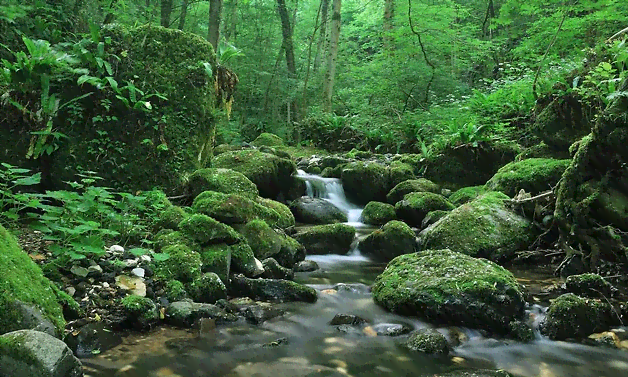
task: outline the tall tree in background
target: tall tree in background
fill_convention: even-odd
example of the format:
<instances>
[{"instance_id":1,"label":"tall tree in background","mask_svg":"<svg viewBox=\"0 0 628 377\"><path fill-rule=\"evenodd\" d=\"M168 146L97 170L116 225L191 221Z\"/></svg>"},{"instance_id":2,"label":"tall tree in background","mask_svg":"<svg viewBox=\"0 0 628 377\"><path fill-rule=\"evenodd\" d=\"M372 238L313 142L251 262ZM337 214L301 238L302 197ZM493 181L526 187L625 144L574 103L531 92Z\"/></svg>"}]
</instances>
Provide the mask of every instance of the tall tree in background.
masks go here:
<instances>
[{"instance_id":1,"label":"tall tree in background","mask_svg":"<svg viewBox=\"0 0 628 377\"><path fill-rule=\"evenodd\" d=\"M332 9L331 26L329 48L327 62L327 70L324 82L324 108L326 112L331 112L332 106L333 89L335 80L336 65L337 61L339 36L340 36L341 20L341 0L333 0Z\"/></svg>"},{"instance_id":2,"label":"tall tree in background","mask_svg":"<svg viewBox=\"0 0 628 377\"><path fill-rule=\"evenodd\" d=\"M185 24L189 4L189 0L182 0L181 6L181 10L180 12L178 29L183 31Z\"/></svg>"},{"instance_id":3,"label":"tall tree in background","mask_svg":"<svg viewBox=\"0 0 628 377\"><path fill-rule=\"evenodd\" d=\"M173 5L173 0L161 0L161 26L168 28L170 26L170 22Z\"/></svg>"},{"instance_id":4,"label":"tall tree in background","mask_svg":"<svg viewBox=\"0 0 628 377\"><path fill-rule=\"evenodd\" d=\"M320 16L321 22L320 27L319 38L317 46L314 64L314 71L317 71L320 66L320 63L325 50L324 46L327 35L327 24L329 9L329 0L321 0L321 7Z\"/></svg>"},{"instance_id":5,"label":"tall tree in background","mask_svg":"<svg viewBox=\"0 0 628 377\"><path fill-rule=\"evenodd\" d=\"M215 50L217 50L220 34L220 29L222 8L223 0L209 0L209 13L208 36L208 41L211 43Z\"/></svg>"},{"instance_id":6,"label":"tall tree in background","mask_svg":"<svg viewBox=\"0 0 628 377\"><path fill-rule=\"evenodd\" d=\"M384 50L391 50L392 46L392 36L391 34L393 29L393 25L395 5L395 0L385 0L383 20L383 29L384 35L383 39L384 43Z\"/></svg>"},{"instance_id":7,"label":"tall tree in background","mask_svg":"<svg viewBox=\"0 0 628 377\"><path fill-rule=\"evenodd\" d=\"M294 48L292 36L292 29L286 5L285 0L277 0L277 8L282 27L283 47L285 53L286 63L289 74L292 79L296 79L296 69L294 53ZM297 115L296 100L291 102L290 106L292 114L296 117Z\"/></svg>"}]
</instances>

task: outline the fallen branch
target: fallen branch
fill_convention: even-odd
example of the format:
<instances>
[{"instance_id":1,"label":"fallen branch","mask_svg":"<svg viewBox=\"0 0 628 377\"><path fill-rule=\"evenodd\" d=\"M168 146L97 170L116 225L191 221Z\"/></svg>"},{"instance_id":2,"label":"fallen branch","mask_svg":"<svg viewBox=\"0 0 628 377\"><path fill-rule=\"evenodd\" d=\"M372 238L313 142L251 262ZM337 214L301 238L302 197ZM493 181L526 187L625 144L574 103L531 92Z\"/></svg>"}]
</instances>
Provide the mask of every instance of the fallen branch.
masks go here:
<instances>
[{"instance_id":1,"label":"fallen branch","mask_svg":"<svg viewBox=\"0 0 628 377\"><path fill-rule=\"evenodd\" d=\"M513 204L521 204L529 202L548 197L553 195L553 191L547 191L536 196L528 198L520 199L512 199L509 201Z\"/></svg>"},{"instance_id":2,"label":"fallen branch","mask_svg":"<svg viewBox=\"0 0 628 377\"><path fill-rule=\"evenodd\" d=\"M625 28L615 34L608 39L607 42L609 42L621 35L627 32L628 32L628 27L626 28Z\"/></svg>"}]
</instances>

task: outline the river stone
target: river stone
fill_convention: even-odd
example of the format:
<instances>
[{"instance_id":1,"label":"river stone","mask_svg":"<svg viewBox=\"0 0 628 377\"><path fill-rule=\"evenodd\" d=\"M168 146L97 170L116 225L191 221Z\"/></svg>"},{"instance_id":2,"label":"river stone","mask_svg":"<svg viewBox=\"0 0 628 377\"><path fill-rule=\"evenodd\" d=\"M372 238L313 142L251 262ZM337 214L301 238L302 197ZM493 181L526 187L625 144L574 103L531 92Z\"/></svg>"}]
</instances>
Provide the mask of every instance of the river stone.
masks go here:
<instances>
[{"instance_id":1,"label":"river stone","mask_svg":"<svg viewBox=\"0 0 628 377\"><path fill-rule=\"evenodd\" d=\"M195 301L212 304L221 299L227 299L227 290L224 283L221 280L218 275L212 272L210 272L202 275L201 277L190 284L188 291L190 295Z\"/></svg>"},{"instance_id":2,"label":"river stone","mask_svg":"<svg viewBox=\"0 0 628 377\"><path fill-rule=\"evenodd\" d=\"M362 223L370 225L383 225L388 222L396 219L396 215L395 211L394 206L386 203L376 202L371 201L367 204L364 209L362 213Z\"/></svg>"},{"instance_id":3,"label":"river stone","mask_svg":"<svg viewBox=\"0 0 628 377\"><path fill-rule=\"evenodd\" d=\"M302 197L290 203L290 208L297 221L307 224L326 224L346 222L348 220L347 215L332 203L324 199L318 198Z\"/></svg>"},{"instance_id":4,"label":"river stone","mask_svg":"<svg viewBox=\"0 0 628 377\"><path fill-rule=\"evenodd\" d=\"M93 322L81 327L79 331L75 331L68 334L65 341L73 352L80 358L91 357L94 351L103 352L112 348L122 343L122 336L117 332L115 332L108 328L101 322Z\"/></svg>"},{"instance_id":5,"label":"river stone","mask_svg":"<svg viewBox=\"0 0 628 377\"><path fill-rule=\"evenodd\" d=\"M283 267L273 258L268 258L261 262L265 270L261 277L273 279L293 280L294 276L294 271L291 269Z\"/></svg>"},{"instance_id":6,"label":"river stone","mask_svg":"<svg viewBox=\"0 0 628 377\"><path fill-rule=\"evenodd\" d=\"M383 307L400 315L420 317L432 322L483 329L496 333L507 334L510 330L510 322L523 317L525 304L524 293L512 274L495 263L482 259L473 258L464 254L445 249L443 250L429 250L398 256L390 262L383 273L377 277L372 290L374 301Z\"/></svg>"},{"instance_id":7,"label":"river stone","mask_svg":"<svg viewBox=\"0 0 628 377\"><path fill-rule=\"evenodd\" d=\"M411 332L412 328L408 326L403 324L385 323L381 323L372 326L374 331L380 336L389 336L393 337L406 334Z\"/></svg>"},{"instance_id":8,"label":"river stone","mask_svg":"<svg viewBox=\"0 0 628 377\"><path fill-rule=\"evenodd\" d=\"M305 247L307 254L346 254L351 250L351 246L355 237L355 228L345 224L330 224L328 225L319 225L306 228L299 231L293 237Z\"/></svg>"},{"instance_id":9,"label":"river stone","mask_svg":"<svg viewBox=\"0 0 628 377\"><path fill-rule=\"evenodd\" d=\"M54 325L50 320L46 318L38 308L33 305L28 304L18 301L16 301L6 306L17 316L16 318L18 319L14 325L21 329L29 329L46 333L52 336L57 336L56 330Z\"/></svg>"},{"instance_id":10,"label":"river stone","mask_svg":"<svg viewBox=\"0 0 628 377\"><path fill-rule=\"evenodd\" d=\"M296 272L311 272L319 269L319 265L314 261L310 260L305 260L300 262L295 265L294 270Z\"/></svg>"},{"instance_id":11,"label":"river stone","mask_svg":"<svg viewBox=\"0 0 628 377\"><path fill-rule=\"evenodd\" d=\"M116 284L118 287L129 292L131 294L143 297L146 296L146 291L147 287L142 278L136 276L132 277L125 275L120 275L115 277Z\"/></svg>"},{"instance_id":12,"label":"river stone","mask_svg":"<svg viewBox=\"0 0 628 377\"><path fill-rule=\"evenodd\" d=\"M405 195L414 192L428 192L437 193L439 189L438 185L424 178L417 179L407 180L396 185L387 195L387 199L388 203L394 205L405 197Z\"/></svg>"},{"instance_id":13,"label":"river stone","mask_svg":"<svg viewBox=\"0 0 628 377\"><path fill-rule=\"evenodd\" d=\"M316 290L305 285L290 281L270 279L251 279L239 274L232 277L229 292L231 296L244 297L248 297L255 300L284 302L301 301L313 303L317 301L317 294Z\"/></svg>"},{"instance_id":14,"label":"river stone","mask_svg":"<svg viewBox=\"0 0 628 377\"><path fill-rule=\"evenodd\" d=\"M368 321L356 315L347 314L341 313L337 313L334 317L329 323L331 325L347 325L358 326L366 324Z\"/></svg>"},{"instance_id":15,"label":"river stone","mask_svg":"<svg viewBox=\"0 0 628 377\"><path fill-rule=\"evenodd\" d=\"M618 324L618 321L614 315L611 307L607 303L592 299L588 299L577 296L572 293L568 293L560 296L552 302L547 311L545 319L541 322L540 327L541 333L553 340L563 340L573 338L577 339L584 338L594 333L601 332L607 330L612 326Z\"/></svg>"},{"instance_id":16,"label":"river stone","mask_svg":"<svg viewBox=\"0 0 628 377\"><path fill-rule=\"evenodd\" d=\"M413 332L410 336L405 345L411 350L428 354L441 355L445 355L449 354L449 345L444 335L433 329L422 329Z\"/></svg>"},{"instance_id":17,"label":"river stone","mask_svg":"<svg viewBox=\"0 0 628 377\"><path fill-rule=\"evenodd\" d=\"M210 318L216 320L217 323L235 322L238 318L232 314L227 313L225 310L215 305L210 304L196 303L188 301L181 301L172 303L166 308L165 315L166 322L172 325L182 327L191 327L199 318Z\"/></svg>"},{"instance_id":18,"label":"river stone","mask_svg":"<svg viewBox=\"0 0 628 377\"><path fill-rule=\"evenodd\" d=\"M67 345L60 340L46 333L30 330L18 330L0 336L0 376L23 377L78 377L83 375L81 362L75 357Z\"/></svg>"},{"instance_id":19,"label":"river stone","mask_svg":"<svg viewBox=\"0 0 628 377\"><path fill-rule=\"evenodd\" d=\"M501 370L474 370L472 371L466 370L462 371L457 371L441 374L436 374L431 377L513 377L513 375L505 371Z\"/></svg>"},{"instance_id":20,"label":"river stone","mask_svg":"<svg viewBox=\"0 0 628 377\"><path fill-rule=\"evenodd\" d=\"M403 200L396 203L395 208L397 217L412 226L417 227L421 227L424 219L429 212L440 210L448 211L456 208L446 198L438 194L430 192L413 192L404 196Z\"/></svg>"},{"instance_id":21,"label":"river stone","mask_svg":"<svg viewBox=\"0 0 628 377\"><path fill-rule=\"evenodd\" d=\"M341 176L343 187L348 197L361 204L366 204L371 201L378 201L382 202L386 200L386 195L392 187L388 170L384 165L372 162L355 162L347 164L343 169Z\"/></svg>"},{"instance_id":22,"label":"river stone","mask_svg":"<svg viewBox=\"0 0 628 377\"><path fill-rule=\"evenodd\" d=\"M252 376L259 377L275 377L279 376L302 377L347 377L347 374L339 372L332 368L320 365L309 364L306 359L305 362L281 361L271 363L263 362L252 363L250 362L240 365L231 371L226 377L248 377Z\"/></svg>"},{"instance_id":23,"label":"river stone","mask_svg":"<svg viewBox=\"0 0 628 377\"><path fill-rule=\"evenodd\" d=\"M380 229L374 231L359 243L359 248L362 253L372 256L385 261L389 261L399 255L412 253L417 251L418 247L415 232L407 225L400 221L393 220L389 222Z\"/></svg>"},{"instance_id":24,"label":"river stone","mask_svg":"<svg viewBox=\"0 0 628 377\"><path fill-rule=\"evenodd\" d=\"M254 220L249 222L238 230L244 237L251 248L256 258L262 260L277 255L281 250L283 240L281 235L276 232L263 220Z\"/></svg>"},{"instance_id":25,"label":"river stone","mask_svg":"<svg viewBox=\"0 0 628 377\"><path fill-rule=\"evenodd\" d=\"M567 291L581 296L595 298L610 297L613 291L614 287L599 275L590 273L579 275L572 275L567 278L565 284Z\"/></svg>"}]
</instances>

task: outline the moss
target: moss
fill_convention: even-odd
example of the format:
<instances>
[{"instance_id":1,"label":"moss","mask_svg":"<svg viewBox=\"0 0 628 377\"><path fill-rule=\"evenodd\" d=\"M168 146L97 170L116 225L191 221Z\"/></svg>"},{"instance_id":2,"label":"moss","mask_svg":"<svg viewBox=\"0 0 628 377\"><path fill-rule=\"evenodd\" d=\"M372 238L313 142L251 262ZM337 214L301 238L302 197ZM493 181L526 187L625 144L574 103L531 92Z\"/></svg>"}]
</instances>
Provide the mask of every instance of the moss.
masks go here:
<instances>
[{"instance_id":1,"label":"moss","mask_svg":"<svg viewBox=\"0 0 628 377\"><path fill-rule=\"evenodd\" d=\"M167 299L171 302L181 301L187 297L187 291L186 291L183 283L177 280L168 280L165 285L165 290Z\"/></svg>"},{"instance_id":2,"label":"moss","mask_svg":"<svg viewBox=\"0 0 628 377\"><path fill-rule=\"evenodd\" d=\"M226 168L235 170L243 174L257 186L261 196L273 199L292 185L292 174L296 172L296 166L293 161L281 158L275 155L254 150L243 150L239 151L227 152L216 157L212 162L212 166L216 168Z\"/></svg>"},{"instance_id":3,"label":"moss","mask_svg":"<svg viewBox=\"0 0 628 377\"><path fill-rule=\"evenodd\" d=\"M237 194L250 199L255 199L259 194L257 186L241 173L230 169L212 168L198 169L190 175L188 182L188 191L194 198L204 191L213 191L228 194Z\"/></svg>"},{"instance_id":4,"label":"moss","mask_svg":"<svg viewBox=\"0 0 628 377\"><path fill-rule=\"evenodd\" d=\"M390 221L384 225L381 229L376 230L359 243L359 248L362 253L373 256L381 260L389 261L399 255L413 253L417 250L416 234L408 225L400 221Z\"/></svg>"},{"instance_id":5,"label":"moss","mask_svg":"<svg viewBox=\"0 0 628 377\"><path fill-rule=\"evenodd\" d=\"M161 210L164 210L172 206L172 204L168 198L165 192L161 190L151 190L141 193L145 198L144 204L153 208Z\"/></svg>"},{"instance_id":6,"label":"moss","mask_svg":"<svg viewBox=\"0 0 628 377\"><path fill-rule=\"evenodd\" d=\"M510 321L523 317L525 302L524 295L513 275L505 269L490 261L474 258L445 249L443 250L430 250L398 256L389 263L385 270L376 280L372 290L374 299L376 303L397 314L421 317L433 322L481 328L500 333L508 333Z\"/></svg>"},{"instance_id":7,"label":"moss","mask_svg":"<svg viewBox=\"0 0 628 377\"><path fill-rule=\"evenodd\" d=\"M390 182L391 188L402 182L415 178L414 170L412 166L409 164L398 161L393 161L389 167Z\"/></svg>"},{"instance_id":8,"label":"moss","mask_svg":"<svg viewBox=\"0 0 628 377\"><path fill-rule=\"evenodd\" d=\"M191 250L188 246L181 244L178 244L165 247L162 251L170 256L166 261L155 261L155 272L158 277L166 281L175 279L185 283L190 282L200 277L202 264L200 256L197 252Z\"/></svg>"},{"instance_id":9,"label":"moss","mask_svg":"<svg viewBox=\"0 0 628 377\"><path fill-rule=\"evenodd\" d=\"M450 211L440 210L434 210L436 211L431 211L425 215L425 217L422 222L421 227L421 228L425 228L435 223L439 220L448 215Z\"/></svg>"},{"instance_id":10,"label":"moss","mask_svg":"<svg viewBox=\"0 0 628 377\"><path fill-rule=\"evenodd\" d=\"M157 320L159 316L155 303L150 299L146 297L142 297L135 295L130 295L122 298L121 304L127 316L131 321L145 324Z\"/></svg>"},{"instance_id":11,"label":"moss","mask_svg":"<svg viewBox=\"0 0 628 377\"><path fill-rule=\"evenodd\" d=\"M320 175L325 178L334 178L341 179L342 175L342 172L345 166L345 164L334 167L328 167L324 168Z\"/></svg>"},{"instance_id":12,"label":"moss","mask_svg":"<svg viewBox=\"0 0 628 377\"><path fill-rule=\"evenodd\" d=\"M350 251L355 235L355 228L345 224L330 224L326 225L319 225L306 228L294 235L293 237L306 248L307 254L346 254Z\"/></svg>"},{"instance_id":13,"label":"moss","mask_svg":"<svg viewBox=\"0 0 628 377\"><path fill-rule=\"evenodd\" d=\"M0 355L11 357L12 359L21 361L28 365L36 368L37 369L43 367L39 358L27 347L22 346L26 340L26 334L18 332L0 336Z\"/></svg>"},{"instance_id":14,"label":"moss","mask_svg":"<svg viewBox=\"0 0 628 377\"><path fill-rule=\"evenodd\" d=\"M404 154L393 157L393 161L397 161L411 166L412 167L415 174L419 173L421 164L422 164L423 156L420 154Z\"/></svg>"},{"instance_id":15,"label":"moss","mask_svg":"<svg viewBox=\"0 0 628 377\"><path fill-rule=\"evenodd\" d=\"M201 214L196 214L188 217L179 224L180 231L184 236L197 242L202 246L221 243L233 244L241 240L241 236L232 228L227 225L223 224L208 216Z\"/></svg>"},{"instance_id":16,"label":"moss","mask_svg":"<svg viewBox=\"0 0 628 377\"><path fill-rule=\"evenodd\" d=\"M70 320L79 319L85 315L85 310L69 295L65 292L61 291L58 287L53 284L53 289L57 298L57 300L61 305L63 310L63 314L66 319Z\"/></svg>"},{"instance_id":17,"label":"moss","mask_svg":"<svg viewBox=\"0 0 628 377\"><path fill-rule=\"evenodd\" d=\"M301 301L313 303L317 301L317 294L316 290L308 286L291 281L271 279L251 279L240 276L233 277L230 287L230 291L231 295L239 297L248 297L257 300L286 302Z\"/></svg>"},{"instance_id":18,"label":"moss","mask_svg":"<svg viewBox=\"0 0 628 377\"><path fill-rule=\"evenodd\" d=\"M407 341L406 345L410 350L436 355L447 355L449 352L449 345L446 338L438 331L431 329L422 329L412 333Z\"/></svg>"},{"instance_id":19,"label":"moss","mask_svg":"<svg viewBox=\"0 0 628 377\"><path fill-rule=\"evenodd\" d=\"M542 110L536 118L535 123L530 127L530 131L541 139L553 149L557 150L566 151L573 142L588 134L591 129L590 122L587 121L582 109L582 105L577 98L569 96L562 96L554 100Z\"/></svg>"},{"instance_id":20,"label":"moss","mask_svg":"<svg viewBox=\"0 0 628 377\"><path fill-rule=\"evenodd\" d=\"M188 290L195 302L210 303L212 304L221 299L227 299L226 287L219 277L214 272L210 272L204 274L198 279L191 283Z\"/></svg>"},{"instance_id":21,"label":"moss","mask_svg":"<svg viewBox=\"0 0 628 377\"><path fill-rule=\"evenodd\" d=\"M457 206L463 205L475 199L482 194L486 192L485 186L477 186L465 187L458 190L451 195L448 199L450 202Z\"/></svg>"},{"instance_id":22,"label":"moss","mask_svg":"<svg viewBox=\"0 0 628 377\"><path fill-rule=\"evenodd\" d=\"M517 320L510 323L510 335L515 339L519 341L527 343L532 341L536 339L536 336L533 329L528 325L522 321Z\"/></svg>"},{"instance_id":23,"label":"moss","mask_svg":"<svg viewBox=\"0 0 628 377\"><path fill-rule=\"evenodd\" d=\"M607 282L604 278L596 274L588 273L586 274L569 276L566 280L565 285L567 290L572 293L583 296L595 298L600 297L600 298L604 297L608 298L612 294L613 288L611 284Z\"/></svg>"},{"instance_id":24,"label":"moss","mask_svg":"<svg viewBox=\"0 0 628 377\"><path fill-rule=\"evenodd\" d=\"M354 162L346 165L343 169L341 177L344 189L348 197L359 203L365 204L371 201L385 201L386 195L391 188L390 177L387 168L382 164L370 162Z\"/></svg>"},{"instance_id":25,"label":"moss","mask_svg":"<svg viewBox=\"0 0 628 377\"><path fill-rule=\"evenodd\" d=\"M257 263L253 251L250 246L245 242L243 241L231 246L231 257L232 269L237 272L241 272L246 276L256 276L264 271L262 269L261 272Z\"/></svg>"},{"instance_id":26,"label":"moss","mask_svg":"<svg viewBox=\"0 0 628 377\"><path fill-rule=\"evenodd\" d=\"M228 244L222 244L212 245L205 248L200 252L202 264L202 272L211 272L216 273L223 282L228 282L231 265L231 248Z\"/></svg>"},{"instance_id":27,"label":"moss","mask_svg":"<svg viewBox=\"0 0 628 377\"><path fill-rule=\"evenodd\" d=\"M395 206L395 209L397 217L412 226L421 227L423 221L425 217L429 212L439 210L451 210L455 208L448 200L441 195L429 192L413 192L406 195L403 200L399 201Z\"/></svg>"},{"instance_id":28,"label":"moss","mask_svg":"<svg viewBox=\"0 0 628 377\"><path fill-rule=\"evenodd\" d=\"M417 179L407 180L396 185L387 195L387 202L393 205L402 200L406 194L413 192L427 192L438 193L439 189L438 185L424 178Z\"/></svg>"},{"instance_id":29,"label":"moss","mask_svg":"<svg viewBox=\"0 0 628 377\"><path fill-rule=\"evenodd\" d=\"M274 211L277 215L271 213L271 217L264 220L269 224L274 227L285 229L291 227L295 225L295 219L293 214L287 206L282 203L269 199L258 197L256 200L256 202L270 210Z\"/></svg>"},{"instance_id":30,"label":"moss","mask_svg":"<svg viewBox=\"0 0 628 377\"><path fill-rule=\"evenodd\" d=\"M159 229L169 229L178 230L178 224L189 215L185 212L183 208L176 206L170 206L164 210L159 213L158 218L156 225Z\"/></svg>"},{"instance_id":31,"label":"moss","mask_svg":"<svg viewBox=\"0 0 628 377\"><path fill-rule=\"evenodd\" d=\"M256 139L251 142L251 144L257 147L267 146L268 147L273 147L284 146L283 140L278 136L274 134L270 133L261 133Z\"/></svg>"},{"instance_id":32,"label":"moss","mask_svg":"<svg viewBox=\"0 0 628 377\"><path fill-rule=\"evenodd\" d=\"M610 305L595 300L583 298L570 293L561 296L553 301L547 311L546 316L540 327L541 333L553 340L564 340L570 338L584 338L594 333L605 331L611 326L617 324L617 320L613 319Z\"/></svg>"},{"instance_id":33,"label":"moss","mask_svg":"<svg viewBox=\"0 0 628 377\"><path fill-rule=\"evenodd\" d=\"M436 223L421 232L420 237L420 244L422 248L429 249L448 248L475 257L482 257L503 262L513 257L515 251L524 250L536 239L537 231L529 221L506 208L504 201L509 199L505 194L496 192L489 192L466 204L455 209Z\"/></svg>"},{"instance_id":34,"label":"moss","mask_svg":"<svg viewBox=\"0 0 628 377\"><path fill-rule=\"evenodd\" d=\"M260 219L265 221L272 226L286 225L291 223L292 218L288 218L283 211L286 211L281 207L283 216L270 207L269 202L265 202L266 206L244 197L234 194L230 195L211 191L205 191L195 198L192 208L197 212L204 214L226 224L244 224L250 221ZM280 206L272 205L277 208Z\"/></svg>"},{"instance_id":35,"label":"moss","mask_svg":"<svg viewBox=\"0 0 628 377\"><path fill-rule=\"evenodd\" d=\"M52 283L45 278L41 270L19 246L15 238L4 227L0 226L0 334L20 329L21 315L15 304L19 302L33 305L40 310L44 317L50 320L55 327L58 334L61 334L65 326L65 322L61 306Z\"/></svg>"},{"instance_id":36,"label":"moss","mask_svg":"<svg viewBox=\"0 0 628 377\"><path fill-rule=\"evenodd\" d=\"M388 222L396 219L395 208L391 205L386 203L376 202L369 202L365 207L362 213L362 222L366 224L373 225L382 225Z\"/></svg>"},{"instance_id":37,"label":"moss","mask_svg":"<svg viewBox=\"0 0 628 377\"><path fill-rule=\"evenodd\" d=\"M535 158L567 159L571 157L568 151L556 150L552 148L543 142L540 143L525 149L516 157L515 161L521 161L526 159Z\"/></svg>"},{"instance_id":38,"label":"moss","mask_svg":"<svg viewBox=\"0 0 628 377\"><path fill-rule=\"evenodd\" d=\"M511 163L499 169L497 173L485 184L488 191L500 191L512 197L522 189L534 195L551 189L557 184L565 170L570 165L570 160L559 160L549 159L534 158Z\"/></svg>"},{"instance_id":39,"label":"moss","mask_svg":"<svg viewBox=\"0 0 628 377\"><path fill-rule=\"evenodd\" d=\"M175 231L171 229L164 229L157 233L153 239L153 243L157 251L161 251L166 247L171 245L180 244L184 244L188 246L193 249L198 249L199 245L190 238L179 231Z\"/></svg>"},{"instance_id":40,"label":"moss","mask_svg":"<svg viewBox=\"0 0 628 377\"><path fill-rule=\"evenodd\" d=\"M278 254L281 248L282 241L280 236L262 220L253 220L240 229L240 233L242 234L253 251L255 257L261 260Z\"/></svg>"},{"instance_id":41,"label":"moss","mask_svg":"<svg viewBox=\"0 0 628 377\"><path fill-rule=\"evenodd\" d=\"M304 246L292 237L283 234L280 252L276 255L274 257L280 265L287 268L291 268L297 263L304 260L306 256L306 251Z\"/></svg>"}]
</instances>

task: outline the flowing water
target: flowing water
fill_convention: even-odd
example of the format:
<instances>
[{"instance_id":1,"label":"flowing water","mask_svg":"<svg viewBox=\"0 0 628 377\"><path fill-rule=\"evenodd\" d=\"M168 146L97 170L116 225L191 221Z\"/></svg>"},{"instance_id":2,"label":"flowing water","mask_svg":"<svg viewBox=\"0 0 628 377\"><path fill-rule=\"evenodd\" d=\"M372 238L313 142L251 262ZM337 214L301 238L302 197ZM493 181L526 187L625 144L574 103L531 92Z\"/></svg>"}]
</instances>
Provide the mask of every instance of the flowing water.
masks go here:
<instances>
[{"instance_id":1,"label":"flowing water","mask_svg":"<svg viewBox=\"0 0 628 377\"><path fill-rule=\"evenodd\" d=\"M279 304L286 314L257 326L240 323L220 327L210 335L196 336L193 331L162 328L152 333L128 337L123 344L93 359L85 361L90 375L95 376L270 376L274 377L343 375L363 377L378 376L426 376L463 367L507 370L519 377L611 377L628 376L628 352L548 340L541 337L529 344L482 337L478 331L460 328L438 328L450 341L460 343L447 358L436 358L409 351L403 345L403 337L377 336L376 332L382 328L398 325L413 329L433 327L425 322L388 313L373 303L369 287L386 265L366 259L356 247L347 255L307 256L319 264L320 270L310 273L297 273L294 280L315 287L319 292L319 299L315 304L297 303ZM373 230L359 223L361 209L347 201L338 180L300 174L308 181L308 195L327 199L351 215L349 222L356 226L359 239ZM366 328L336 327L328 324L337 313L354 314L366 319L370 325ZM554 281L546 275L516 270L515 274L535 290ZM528 311L538 322L542 318L543 306L535 305ZM121 368L127 372L115 374Z\"/></svg>"}]
</instances>

